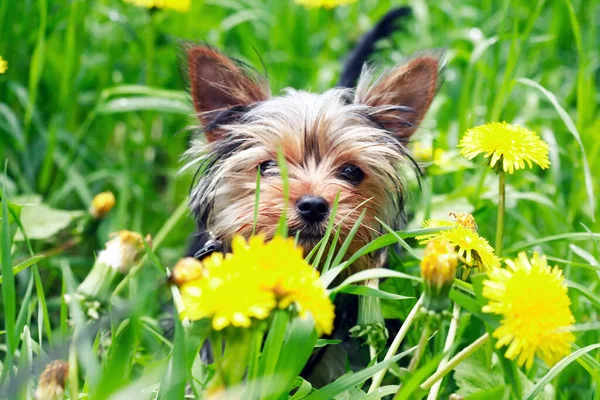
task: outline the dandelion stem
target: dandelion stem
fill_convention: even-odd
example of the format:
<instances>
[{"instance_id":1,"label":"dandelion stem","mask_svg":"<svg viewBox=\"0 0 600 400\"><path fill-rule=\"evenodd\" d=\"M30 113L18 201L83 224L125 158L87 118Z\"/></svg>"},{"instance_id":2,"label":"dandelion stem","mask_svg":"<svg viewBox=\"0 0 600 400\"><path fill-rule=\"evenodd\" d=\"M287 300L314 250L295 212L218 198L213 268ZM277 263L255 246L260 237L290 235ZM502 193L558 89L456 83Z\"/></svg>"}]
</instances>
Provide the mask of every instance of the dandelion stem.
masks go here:
<instances>
[{"instance_id":1,"label":"dandelion stem","mask_svg":"<svg viewBox=\"0 0 600 400\"><path fill-rule=\"evenodd\" d=\"M457 366L485 344L490 338L489 333L486 333L471 344L458 353L451 359L448 362L443 368L439 369L422 384L421 387L422 389L427 390L435 383L440 380Z\"/></svg>"},{"instance_id":2,"label":"dandelion stem","mask_svg":"<svg viewBox=\"0 0 600 400\"><path fill-rule=\"evenodd\" d=\"M503 169L499 169L499 194L498 215L497 219L496 242L496 246L495 250L498 257L502 257L503 243L504 226L505 204L505 173Z\"/></svg>"},{"instance_id":3,"label":"dandelion stem","mask_svg":"<svg viewBox=\"0 0 600 400\"><path fill-rule=\"evenodd\" d=\"M420 307L423 301L423 297L421 297L410 312L392 343L387 353L382 361L386 361L394 356L398 350L403 340L407 334L410 327L414 321ZM387 370L387 368L385 368L373 376L371 385L369 389L368 393L372 393L379 388Z\"/></svg>"},{"instance_id":4,"label":"dandelion stem","mask_svg":"<svg viewBox=\"0 0 600 400\"><path fill-rule=\"evenodd\" d=\"M407 368L409 372L413 372L419 364L422 357L430 335L431 331L431 327L429 322L427 322L423 330L420 338L418 344L416 351L414 352L410 362Z\"/></svg>"},{"instance_id":5,"label":"dandelion stem","mask_svg":"<svg viewBox=\"0 0 600 400\"><path fill-rule=\"evenodd\" d=\"M451 320L443 350L444 354L449 351L453 345L455 340L458 327L459 318L460 314L460 306L455 303L453 309L452 320ZM436 400L442 383L442 379L439 379L433 386L426 400ZM450 356L449 352L441 361L438 367L437 372L443 369L447 363Z\"/></svg>"}]
</instances>

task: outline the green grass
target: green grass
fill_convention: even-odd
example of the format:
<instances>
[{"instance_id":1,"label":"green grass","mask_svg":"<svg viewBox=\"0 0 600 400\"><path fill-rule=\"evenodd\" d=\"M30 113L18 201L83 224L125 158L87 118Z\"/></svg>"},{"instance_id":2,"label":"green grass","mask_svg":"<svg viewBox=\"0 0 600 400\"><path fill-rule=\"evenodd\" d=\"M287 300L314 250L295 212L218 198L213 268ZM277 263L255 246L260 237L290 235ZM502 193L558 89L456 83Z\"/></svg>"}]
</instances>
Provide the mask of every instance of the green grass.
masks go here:
<instances>
[{"instance_id":1,"label":"green grass","mask_svg":"<svg viewBox=\"0 0 600 400\"><path fill-rule=\"evenodd\" d=\"M214 372L195 361L199 339L178 325L173 339L163 337L158 321L171 297L164 271L182 255L194 225L184 206L193 176L177 173L191 133L185 127L196 123L177 68L177 39L203 40L267 72L274 94L288 86L321 92L335 82L345 56L362 34L396 2L365 0L333 10L307 10L288 0L195 0L188 14L161 10L152 12L115 0L42 0L22 1L0 0L0 55L10 64L7 73L0 76L0 148L2 200L0 234L2 271L0 333L1 382L17 382L13 398L22 398L28 378L34 385L48 359L71 359L70 395L92 393L99 399L121 391L152 387L163 381L160 398L178 398L183 388L182 375L200 392L197 378ZM600 163L600 118L597 87L600 70L599 4L595 0L465 1L428 2L416 0L409 3L415 14L406 31L381 44L375 60L387 66L417 51L435 48L447 49L446 79L416 138L446 150L447 164L429 168L420 191L414 179L409 179L409 230L415 230L426 217L446 217L449 211L473 212L481 234L493 243L496 231L497 181L478 158L470 163L456 155L456 144L467 128L495 120L520 123L535 131L550 144L551 169L543 171L538 168L508 175L504 257L514 257L520 251L541 251L564 270L577 324L593 324L576 332L576 345L590 352L545 379L560 399L600 399L600 351L590 348L600 341L599 314L600 217L598 211ZM74 303L65 304L63 293L72 293L94 263L94 253L104 245L110 233L123 228L154 236L153 253L116 288L121 299L105 330L112 332L112 345L107 335L90 335L83 311ZM81 226L73 213L54 218L28 195L36 194L53 210L86 210L94 194L108 190L115 192L117 207L96 226ZM456 341L461 349L486 331L476 299L457 291L452 298L464 308ZM397 368L389 369L416 390L443 350L446 320L414 376L406 376ZM416 300L381 299L384 317L404 319ZM408 252L392 257L392 267L399 274L418 276L418 259ZM420 289L403 279L388 279L380 289L402 296L418 297ZM388 233L369 248L403 242L419 257L420 248L411 236ZM316 258L326 257L332 283L342 258L321 249ZM539 382L548 370L541 362L525 373L531 382ZM452 374L443 383L441 399L460 389ZM381 393L389 393L400 381L388 373ZM417 344L419 332L408 334L403 351ZM354 386L374 373L348 379ZM506 380L518 373L503 364ZM255 367L272 369L278 365L272 361Z\"/></svg>"}]
</instances>

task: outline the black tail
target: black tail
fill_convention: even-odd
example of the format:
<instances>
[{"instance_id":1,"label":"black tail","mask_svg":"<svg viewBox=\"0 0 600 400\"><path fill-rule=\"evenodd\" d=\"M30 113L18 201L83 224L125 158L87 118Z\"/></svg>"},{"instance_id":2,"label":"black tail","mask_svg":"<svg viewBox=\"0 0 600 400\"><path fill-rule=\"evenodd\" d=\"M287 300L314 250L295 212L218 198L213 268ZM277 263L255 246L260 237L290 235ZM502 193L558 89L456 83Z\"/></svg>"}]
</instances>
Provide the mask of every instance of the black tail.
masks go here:
<instances>
[{"instance_id":1,"label":"black tail","mask_svg":"<svg viewBox=\"0 0 600 400\"><path fill-rule=\"evenodd\" d=\"M370 55L373 53L376 42L386 37L399 28L398 24L399 20L410 15L412 10L408 7L399 7L388 12L368 33L363 36L358 44L352 51L345 61L341 75L339 80L337 86L342 87L354 87L361 73L363 66L368 60Z\"/></svg>"}]
</instances>

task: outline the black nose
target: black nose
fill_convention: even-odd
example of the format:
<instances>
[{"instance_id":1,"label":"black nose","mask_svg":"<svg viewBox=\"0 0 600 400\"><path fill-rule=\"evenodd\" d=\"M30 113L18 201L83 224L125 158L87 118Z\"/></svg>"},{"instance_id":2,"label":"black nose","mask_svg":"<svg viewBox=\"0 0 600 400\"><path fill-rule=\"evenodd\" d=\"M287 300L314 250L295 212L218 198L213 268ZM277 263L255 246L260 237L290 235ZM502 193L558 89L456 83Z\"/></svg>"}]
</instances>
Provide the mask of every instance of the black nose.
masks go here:
<instances>
[{"instance_id":1,"label":"black nose","mask_svg":"<svg viewBox=\"0 0 600 400\"><path fill-rule=\"evenodd\" d=\"M327 216L329 212L329 206L327 202L323 197L319 196L308 195L302 197L297 201L296 206L298 212L301 217L306 221L311 223L315 223L322 222Z\"/></svg>"}]
</instances>

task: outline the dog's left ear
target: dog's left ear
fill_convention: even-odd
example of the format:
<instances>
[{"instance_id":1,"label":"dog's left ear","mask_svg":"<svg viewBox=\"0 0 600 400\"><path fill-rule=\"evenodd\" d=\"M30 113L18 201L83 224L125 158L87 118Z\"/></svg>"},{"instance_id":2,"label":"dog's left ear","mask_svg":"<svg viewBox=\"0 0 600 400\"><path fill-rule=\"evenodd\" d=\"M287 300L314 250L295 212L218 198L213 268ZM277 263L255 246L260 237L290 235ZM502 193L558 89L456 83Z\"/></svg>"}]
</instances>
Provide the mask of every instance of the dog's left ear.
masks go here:
<instances>
[{"instance_id":1,"label":"dog's left ear","mask_svg":"<svg viewBox=\"0 0 600 400\"><path fill-rule=\"evenodd\" d=\"M387 129L404 139L408 139L415 131L430 106L437 91L439 74L441 62L439 57L432 55L426 55L415 58L404 64L395 68L372 83L360 81L357 88L356 102L373 107L371 117Z\"/></svg>"}]
</instances>

